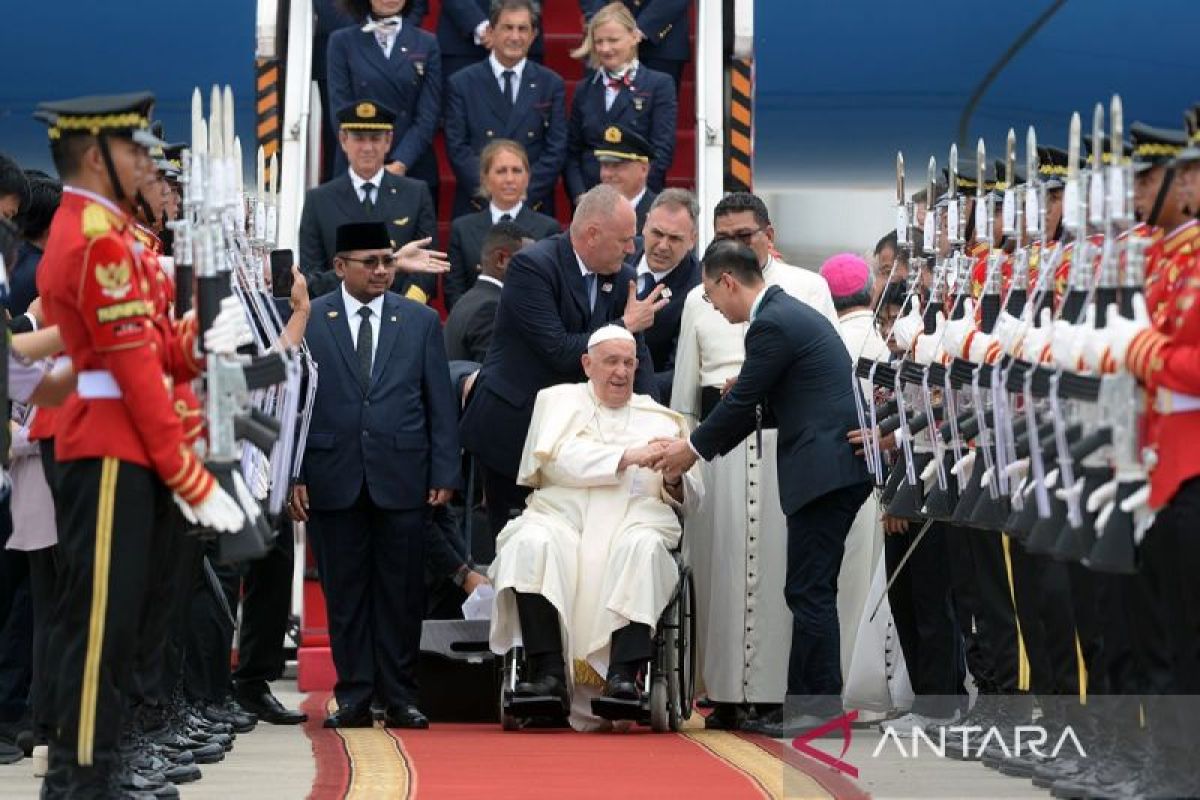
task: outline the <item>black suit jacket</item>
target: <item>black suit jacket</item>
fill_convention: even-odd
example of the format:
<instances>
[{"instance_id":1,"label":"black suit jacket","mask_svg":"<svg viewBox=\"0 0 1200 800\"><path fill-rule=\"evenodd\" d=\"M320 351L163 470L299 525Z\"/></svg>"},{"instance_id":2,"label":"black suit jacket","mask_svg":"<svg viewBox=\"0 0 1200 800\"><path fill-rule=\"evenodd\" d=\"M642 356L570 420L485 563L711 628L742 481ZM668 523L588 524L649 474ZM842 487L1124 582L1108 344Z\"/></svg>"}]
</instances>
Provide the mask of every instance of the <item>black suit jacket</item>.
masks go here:
<instances>
[{"instance_id":1,"label":"black suit jacket","mask_svg":"<svg viewBox=\"0 0 1200 800\"><path fill-rule=\"evenodd\" d=\"M850 358L838 333L824 316L776 286L770 286L746 335L746 357L735 385L691 436L692 444L705 460L727 453L756 428L756 408L768 402L778 424L778 475L782 509L789 516L826 492L869 481L864 459L856 455L845 434L857 425Z\"/></svg>"},{"instance_id":2,"label":"black suit jacket","mask_svg":"<svg viewBox=\"0 0 1200 800\"><path fill-rule=\"evenodd\" d=\"M445 339L448 358L452 361L466 361L483 362L492 338L494 322L501 295L501 287L492 281L479 281L459 299L445 321Z\"/></svg>"},{"instance_id":3,"label":"black suit jacket","mask_svg":"<svg viewBox=\"0 0 1200 800\"><path fill-rule=\"evenodd\" d=\"M524 66L514 106L503 94L487 59L459 71L448 79L445 103L445 134L447 154L457 179L455 215L482 207L471 203L478 191L480 170L479 154L493 139L502 138L518 141L526 150L530 163L529 206L546 209L552 205L554 188L566 158L567 126L564 99L564 82L556 73L530 60Z\"/></svg>"},{"instance_id":4,"label":"black suit jacket","mask_svg":"<svg viewBox=\"0 0 1200 800\"><path fill-rule=\"evenodd\" d=\"M701 282L701 267L693 252L689 252L681 262L660 283L670 290L668 304L656 313L653 324L644 334L646 343L654 364L655 378L661 403L669 404L673 378L675 358L680 331L682 312L687 294ZM638 291L640 298L647 294L639 277ZM635 265L640 262L643 252L637 252L633 261Z\"/></svg>"},{"instance_id":5,"label":"black suit jacket","mask_svg":"<svg viewBox=\"0 0 1200 800\"><path fill-rule=\"evenodd\" d=\"M595 310L589 311L588 291L566 232L534 244L514 256L507 271L490 347L462 419L460 430L464 447L489 468L515 479L537 392L552 385L585 380L580 358L587 351L587 341L592 331L623 316L633 270L624 264L617 274L599 278ZM655 396L649 354L640 335L635 391Z\"/></svg>"},{"instance_id":6,"label":"black suit jacket","mask_svg":"<svg viewBox=\"0 0 1200 800\"><path fill-rule=\"evenodd\" d=\"M493 224L490 209L486 208L481 211L459 217L452 222L448 252L451 268L444 281L447 308L452 309L455 304L476 282L483 241ZM513 221L535 240L540 240L559 233L561 229L556 219L531 210L524 203Z\"/></svg>"},{"instance_id":7,"label":"black suit jacket","mask_svg":"<svg viewBox=\"0 0 1200 800\"><path fill-rule=\"evenodd\" d=\"M458 402L451 384L438 315L433 309L390 293L385 295L369 387L364 393L358 377L358 362L340 290L314 300L305 339L320 372L301 478L307 485L313 509L334 510L352 507L365 484L374 503L384 509L424 509L429 489L459 487L461 482L457 422Z\"/></svg>"},{"instance_id":8,"label":"black suit jacket","mask_svg":"<svg viewBox=\"0 0 1200 800\"><path fill-rule=\"evenodd\" d=\"M368 221L386 221L393 247L398 248L411 241L436 235L436 219L431 195L426 184L411 178L396 176L384 171L373 212L368 215L359 199L348 173L344 173L328 182L308 191L301 217L299 236L299 263L309 283L310 296L317 297L337 287L339 281L331 264L335 253L337 227L343 224ZM423 302L435 293L436 275L411 276L398 274L392 290ZM419 288L421 295L409 291L414 287Z\"/></svg>"}]
</instances>

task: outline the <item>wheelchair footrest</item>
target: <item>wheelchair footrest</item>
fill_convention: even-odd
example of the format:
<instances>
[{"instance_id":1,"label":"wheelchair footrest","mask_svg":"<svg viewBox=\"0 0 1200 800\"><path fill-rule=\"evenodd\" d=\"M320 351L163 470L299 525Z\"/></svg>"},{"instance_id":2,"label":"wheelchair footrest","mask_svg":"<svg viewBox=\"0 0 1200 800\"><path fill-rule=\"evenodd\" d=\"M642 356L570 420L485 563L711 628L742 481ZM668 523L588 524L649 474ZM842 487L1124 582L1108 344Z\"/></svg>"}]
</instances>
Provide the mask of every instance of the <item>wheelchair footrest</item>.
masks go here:
<instances>
[{"instance_id":1,"label":"wheelchair footrest","mask_svg":"<svg viewBox=\"0 0 1200 800\"><path fill-rule=\"evenodd\" d=\"M521 718L538 717L566 717L569 711L560 698L552 695L532 696L517 696L506 694L507 712L515 717Z\"/></svg>"},{"instance_id":2,"label":"wheelchair footrest","mask_svg":"<svg viewBox=\"0 0 1200 800\"><path fill-rule=\"evenodd\" d=\"M599 697L591 701L592 713L599 717L611 721L629 720L638 721L647 715L648 710L644 700L630 700L606 697Z\"/></svg>"}]
</instances>

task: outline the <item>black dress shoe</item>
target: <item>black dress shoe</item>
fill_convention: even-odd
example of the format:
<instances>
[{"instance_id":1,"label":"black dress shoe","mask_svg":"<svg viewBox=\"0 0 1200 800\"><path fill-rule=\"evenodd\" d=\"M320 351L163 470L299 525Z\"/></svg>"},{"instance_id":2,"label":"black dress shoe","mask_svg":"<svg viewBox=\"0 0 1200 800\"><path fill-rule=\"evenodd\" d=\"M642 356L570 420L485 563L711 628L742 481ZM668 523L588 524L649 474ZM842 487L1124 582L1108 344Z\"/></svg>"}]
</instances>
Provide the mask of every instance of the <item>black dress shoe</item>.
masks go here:
<instances>
[{"instance_id":1,"label":"black dress shoe","mask_svg":"<svg viewBox=\"0 0 1200 800\"><path fill-rule=\"evenodd\" d=\"M389 707L385 713L384 726L388 728L421 729L428 729L430 720L414 705L409 704L401 707Z\"/></svg>"},{"instance_id":2,"label":"black dress shoe","mask_svg":"<svg viewBox=\"0 0 1200 800\"><path fill-rule=\"evenodd\" d=\"M348 708L340 709L326 718L323 724L323 728L369 728L374 726L374 718L369 707Z\"/></svg>"},{"instance_id":3,"label":"black dress shoe","mask_svg":"<svg viewBox=\"0 0 1200 800\"><path fill-rule=\"evenodd\" d=\"M635 680L622 674L612 674L607 679L601 696L617 700L636 701L641 700L641 695Z\"/></svg>"},{"instance_id":4,"label":"black dress shoe","mask_svg":"<svg viewBox=\"0 0 1200 800\"><path fill-rule=\"evenodd\" d=\"M828 723L830 719L810 714L792 715L785 716L781 714L777 717L772 715L755 720L747 721L741 728L746 731L758 733L773 738L791 738L805 734ZM824 733L818 738L835 737L840 737L844 734L841 729L836 727Z\"/></svg>"},{"instance_id":5,"label":"black dress shoe","mask_svg":"<svg viewBox=\"0 0 1200 800\"><path fill-rule=\"evenodd\" d=\"M569 714L570 704L570 696L564 678L551 674L542 676L534 680L518 682L512 692L511 703L514 714L521 716L523 712L530 712L524 716L538 716L565 717ZM543 698L550 698L551 702L538 702ZM534 709L528 701L533 701Z\"/></svg>"},{"instance_id":6,"label":"black dress shoe","mask_svg":"<svg viewBox=\"0 0 1200 800\"><path fill-rule=\"evenodd\" d=\"M5 742L0 742L0 765L16 763L22 760L25 756L22 750L18 747L12 744Z\"/></svg>"},{"instance_id":7,"label":"black dress shoe","mask_svg":"<svg viewBox=\"0 0 1200 800\"><path fill-rule=\"evenodd\" d=\"M256 716L260 720L270 724L279 725L294 725L304 723L308 718L307 714L296 710L291 710L284 707L268 688L261 693L255 695L239 692L236 699L239 705Z\"/></svg>"}]
</instances>

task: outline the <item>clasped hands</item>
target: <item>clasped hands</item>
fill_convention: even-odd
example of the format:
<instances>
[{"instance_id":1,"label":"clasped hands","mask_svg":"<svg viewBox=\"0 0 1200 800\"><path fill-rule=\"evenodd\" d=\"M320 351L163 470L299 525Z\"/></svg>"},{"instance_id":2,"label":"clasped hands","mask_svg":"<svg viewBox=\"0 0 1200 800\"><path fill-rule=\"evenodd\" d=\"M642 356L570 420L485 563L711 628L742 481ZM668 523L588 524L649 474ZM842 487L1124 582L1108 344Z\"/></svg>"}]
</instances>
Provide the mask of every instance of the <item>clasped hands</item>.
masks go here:
<instances>
[{"instance_id":1,"label":"clasped hands","mask_svg":"<svg viewBox=\"0 0 1200 800\"><path fill-rule=\"evenodd\" d=\"M651 469L662 473L666 482L670 484L677 483L685 472L694 464L697 458L685 438L655 437L642 447L632 447L626 450L618 467L619 471L635 466Z\"/></svg>"}]
</instances>

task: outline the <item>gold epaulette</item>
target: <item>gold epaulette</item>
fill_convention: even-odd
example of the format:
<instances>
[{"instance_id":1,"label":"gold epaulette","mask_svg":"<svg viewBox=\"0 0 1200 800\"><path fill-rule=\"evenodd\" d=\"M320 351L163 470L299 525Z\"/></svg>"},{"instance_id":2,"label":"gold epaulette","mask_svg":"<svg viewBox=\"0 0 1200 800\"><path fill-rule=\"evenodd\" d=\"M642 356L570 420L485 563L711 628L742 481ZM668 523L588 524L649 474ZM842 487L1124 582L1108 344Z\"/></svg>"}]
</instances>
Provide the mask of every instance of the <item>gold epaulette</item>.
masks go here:
<instances>
[{"instance_id":1,"label":"gold epaulette","mask_svg":"<svg viewBox=\"0 0 1200 800\"><path fill-rule=\"evenodd\" d=\"M91 202L84 207L82 215L82 232L86 238L91 239L106 235L114 226L111 213L99 203Z\"/></svg>"}]
</instances>

